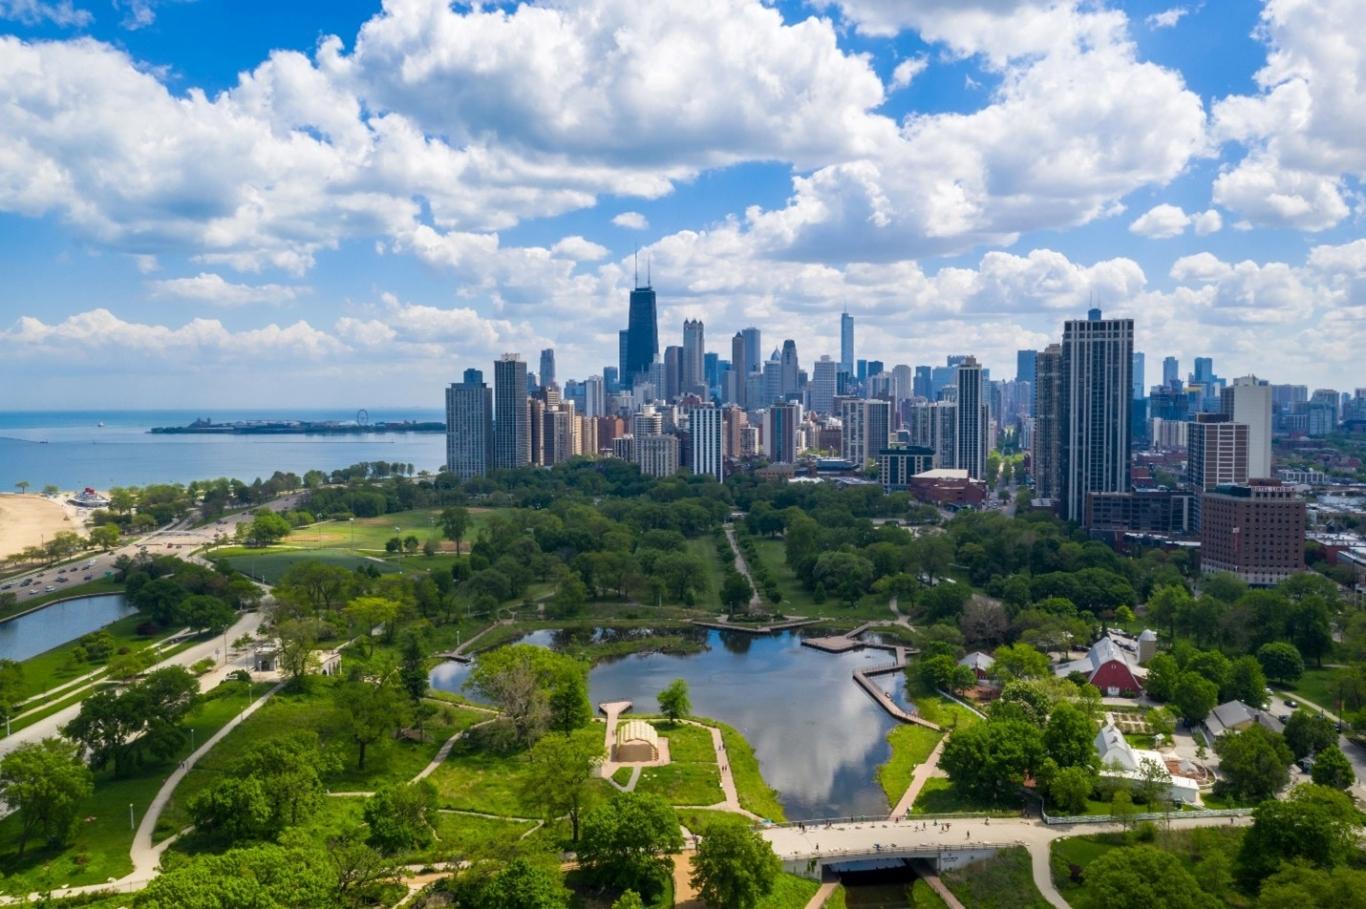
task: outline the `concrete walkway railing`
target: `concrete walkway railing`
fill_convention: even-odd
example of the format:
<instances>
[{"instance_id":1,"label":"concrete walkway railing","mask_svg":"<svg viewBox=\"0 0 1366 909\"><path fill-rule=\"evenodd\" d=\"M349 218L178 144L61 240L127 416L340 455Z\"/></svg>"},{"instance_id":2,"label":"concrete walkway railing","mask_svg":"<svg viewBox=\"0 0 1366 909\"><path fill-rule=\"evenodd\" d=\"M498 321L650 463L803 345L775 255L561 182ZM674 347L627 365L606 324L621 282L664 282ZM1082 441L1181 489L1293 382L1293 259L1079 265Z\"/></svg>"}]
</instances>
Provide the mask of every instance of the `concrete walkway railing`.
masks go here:
<instances>
[{"instance_id":1,"label":"concrete walkway railing","mask_svg":"<svg viewBox=\"0 0 1366 909\"><path fill-rule=\"evenodd\" d=\"M1234 809L1215 809L1199 811L1147 812L1124 816L1102 815L1065 816L1051 816L1042 811L1042 820L1049 825L1095 824L1152 821L1170 819L1185 819L1235 817L1251 816L1255 810L1251 808L1238 808Z\"/></svg>"}]
</instances>

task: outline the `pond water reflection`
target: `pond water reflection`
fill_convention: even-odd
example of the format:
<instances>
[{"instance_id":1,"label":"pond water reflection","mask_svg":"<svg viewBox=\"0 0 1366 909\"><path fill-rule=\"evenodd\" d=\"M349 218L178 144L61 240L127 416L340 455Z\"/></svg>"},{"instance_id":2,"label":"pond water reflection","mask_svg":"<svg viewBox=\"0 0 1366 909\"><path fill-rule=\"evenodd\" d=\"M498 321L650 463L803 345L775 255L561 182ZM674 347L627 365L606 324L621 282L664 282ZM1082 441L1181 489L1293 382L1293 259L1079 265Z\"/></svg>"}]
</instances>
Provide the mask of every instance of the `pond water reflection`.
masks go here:
<instances>
[{"instance_id":1,"label":"pond water reflection","mask_svg":"<svg viewBox=\"0 0 1366 909\"><path fill-rule=\"evenodd\" d=\"M886 813L888 804L875 777L875 769L889 757L886 735L894 723L851 679L855 669L887 664L890 654L877 649L830 654L803 647L795 631L758 636L712 629L705 633L707 650L691 655L638 654L597 664L589 676L592 703L629 699L638 713L658 711L655 695L676 677L688 680L694 713L717 718L738 728L753 745L767 781L778 790L789 819ZM448 662L432 671L433 687L459 692L470 667ZM565 631L536 631L522 638L525 642L550 647L563 646ZM899 702L904 698L902 674L888 674L875 679Z\"/></svg>"}]
</instances>

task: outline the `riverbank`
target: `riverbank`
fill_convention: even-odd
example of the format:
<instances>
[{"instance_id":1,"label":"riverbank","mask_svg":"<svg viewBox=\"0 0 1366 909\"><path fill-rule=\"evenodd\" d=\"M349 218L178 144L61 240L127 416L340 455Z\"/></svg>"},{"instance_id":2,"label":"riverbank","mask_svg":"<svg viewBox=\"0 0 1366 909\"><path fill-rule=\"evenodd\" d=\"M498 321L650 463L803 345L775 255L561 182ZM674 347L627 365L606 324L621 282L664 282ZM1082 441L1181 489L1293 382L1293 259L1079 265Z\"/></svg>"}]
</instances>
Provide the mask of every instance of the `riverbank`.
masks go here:
<instances>
[{"instance_id":1,"label":"riverbank","mask_svg":"<svg viewBox=\"0 0 1366 909\"><path fill-rule=\"evenodd\" d=\"M78 509L59 500L40 495L4 493L0 495L0 561L12 556L31 546L38 546L64 531L80 533L84 531L84 522Z\"/></svg>"}]
</instances>

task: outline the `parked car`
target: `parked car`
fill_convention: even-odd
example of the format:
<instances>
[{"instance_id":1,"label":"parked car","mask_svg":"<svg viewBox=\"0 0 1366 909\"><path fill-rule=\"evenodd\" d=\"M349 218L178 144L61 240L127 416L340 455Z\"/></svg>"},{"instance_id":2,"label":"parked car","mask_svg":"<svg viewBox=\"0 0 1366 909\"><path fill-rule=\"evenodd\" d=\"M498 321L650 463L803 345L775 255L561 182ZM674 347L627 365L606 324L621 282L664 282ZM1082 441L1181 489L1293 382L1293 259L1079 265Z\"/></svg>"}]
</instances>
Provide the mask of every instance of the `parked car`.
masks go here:
<instances>
[{"instance_id":1,"label":"parked car","mask_svg":"<svg viewBox=\"0 0 1366 909\"><path fill-rule=\"evenodd\" d=\"M49 585L45 588L46 592L53 592L56 590L56 586Z\"/></svg>"},{"instance_id":2,"label":"parked car","mask_svg":"<svg viewBox=\"0 0 1366 909\"><path fill-rule=\"evenodd\" d=\"M83 578L84 581L89 581L93 579L93 574L86 574Z\"/></svg>"},{"instance_id":3,"label":"parked car","mask_svg":"<svg viewBox=\"0 0 1366 909\"><path fill-rule=\"evenodd\" d=\"M1299 705L1298 706L1297 702L1291 699L1284 699L1284 705L1292 710L1297 709Z\"/></svg>"}]
</instances>

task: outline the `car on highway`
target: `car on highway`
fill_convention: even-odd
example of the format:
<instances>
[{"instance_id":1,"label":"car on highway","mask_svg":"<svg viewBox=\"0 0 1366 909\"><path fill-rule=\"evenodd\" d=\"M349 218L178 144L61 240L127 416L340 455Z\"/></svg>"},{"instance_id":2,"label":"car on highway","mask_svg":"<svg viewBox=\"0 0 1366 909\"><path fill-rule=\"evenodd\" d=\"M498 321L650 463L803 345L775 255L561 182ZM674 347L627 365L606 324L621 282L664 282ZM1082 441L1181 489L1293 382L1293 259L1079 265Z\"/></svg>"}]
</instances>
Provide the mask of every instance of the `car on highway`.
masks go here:
<instances>
[{"instance_id":1,"label":"car on highway","mask_svg":"<svg viewBox=\"0 0 1366 909\"><path fill-rule=\"evenodd\" d=\"M87 574L83 576L83 580L85 581L89 581L93 579L93 574Z\"/></svg>"},{"instance_id":2,"label":"car on highway","mask_svg":"<svg viewBox=\"0 0 1366 909\"><path fill-rule=\"evenodd\" d=\"M48 585L45 589L46 592L53 592L56 590L56 586Z\"/></svg>"}]
</instances>

